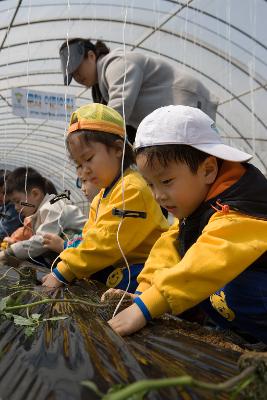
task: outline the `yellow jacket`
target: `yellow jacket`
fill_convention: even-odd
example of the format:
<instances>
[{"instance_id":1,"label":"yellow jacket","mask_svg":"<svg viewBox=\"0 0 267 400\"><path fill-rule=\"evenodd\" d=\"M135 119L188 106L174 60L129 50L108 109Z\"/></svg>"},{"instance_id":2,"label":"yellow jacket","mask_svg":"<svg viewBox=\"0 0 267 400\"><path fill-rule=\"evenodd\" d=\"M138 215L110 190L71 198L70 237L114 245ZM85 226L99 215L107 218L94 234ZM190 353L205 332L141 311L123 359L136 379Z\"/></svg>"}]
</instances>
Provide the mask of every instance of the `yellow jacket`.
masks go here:
<instances>
[{"instance_id":1,"label":"yellow jacket","mask_svg":"<svg viewBox=\"0 0 267 400\"><path fill-rule=\"evenodd\" d=\"M145 264L145 267L139 275L137 279L139 283L137 290L137 292L143 292L147 289L151 287L154 272L164 268L170 268L170 266L176 265L180 261L180 257L175 245L177 239L179 222L176 218L173 224L168 231L164 232L154 245Z\"/></svg>"},{"instance_id":2,"label":"yellow jacket","mask_svg":"<svg viewBox=\"0 0 267 400\"><path fill-rule=\"evenodd\" d=\"M103 194L106 193L103 188L92 202L89 214L89 218L83 229L83 240L77 248L70 248L63 251L60 255L61 261L56 268L66 281L72 281L75 277L82 278L87 277L111 265L116 266L121 266L125 264L117 242L117 234L120 222L122 221L119 231L119 242L129 264L144 263L148 256L154 244L163 232L168 229L168 224L162 213L160 208L154 199L151 191L144 180L138 172L128 169L124 175L124 209L128 210L141 211L147 214L145 219L128 217L121 219L121 217L111 213L114 208L123 209L122 182L120 178L104 198Z\"/></svg>"},{"instance_id":3,"label":"yellow jacket","mask_svg":"<svg viewBox=\"0 0 267 400\"><path fill-rule=\"evenodd\" d=\"M137 291L142 291L146 289L139 297L147 308L152 318L159 316L165 312L170 311L174 314L179 314L192 307L208 297L236 277L263 254L267 249L267 221L254 218L234 212L224 215L216 211L210 219L198 240L192 245L183 258L179 260L178 251L173 252L171 248L178 235L178 230L172 229L158 240L154 246L144 268L138 277L139 284ZM166 248L170 248L170 252L166 258ZM178 259L176 263L171 263L174 258ZM158 261L153 263L153 259Z\"/></svg>"},{"instance_id":4,"label":"yellow jacket","mask_svg":"<svg viewBox=\"0 0 267 400\"><path fill-rule=\"evenodd\" d=\"M230 213L215 212L211 217L196 241L186 252L181 260L177 250L177 240L179 229L178 224L171 227L168 232L164 233L155 244L137 280L139 284L136 291L142 293L139 298L139 305L146 316L156 317L170 310L173 314L179 314L199 303L230 282L257 260L267 251L267 220L258 218L230 209ZM206 200L218 196L227 189L232 187L245 174L245 169L241 164L225 162L222 171L211 188ZM262 201L266 202L264 194ZM258 185L256 189L261 190Z\"/></svg>"}]
</instances>

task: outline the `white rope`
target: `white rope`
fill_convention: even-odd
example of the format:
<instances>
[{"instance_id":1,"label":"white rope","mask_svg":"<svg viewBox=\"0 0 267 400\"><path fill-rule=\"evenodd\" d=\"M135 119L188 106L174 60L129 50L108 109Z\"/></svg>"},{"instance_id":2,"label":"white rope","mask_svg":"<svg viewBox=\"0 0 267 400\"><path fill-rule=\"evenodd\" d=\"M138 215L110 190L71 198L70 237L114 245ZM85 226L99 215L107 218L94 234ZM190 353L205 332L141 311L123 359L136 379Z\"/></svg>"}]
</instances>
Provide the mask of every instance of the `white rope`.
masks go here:
<instances>
[{"instance_id":1,"label":"white rope","mask_svg":"<svg viewBox=\"0 0 267 400\"><path fill-rule=\"evenodd\" d=\"M251 111L251 130L252 138L253 156L255 156L256 150L256 132L255 134L256 129L255 108L255 103L254 82L256 69L255 62L255 45L253 45L252 56L251 60L248 62L249 76L250 95ZM254 4L250 5L250 15L251 25L253 29L252 37L256 37L256 4L255 0L254 0Z\"/></svg>"},{"instance_id":2,"label":"white rope","mask_svg":"<svg viewBox=\"0 0 267 400\"><path fill-rule=\"evenodd\" d=\"M29 0L29 6L27 20L27 64L26 68L27 72L27 82L26 101L26 118L28 118L28 103L29 83L29 71L30 51L30 37L29 33L30 25L31 3L31 0ZM26 145L26 163L25 186L25 192L26 202L28 201L27 198L28 198L27 189L28 168L28 148ZM28 127L28 122L26 119L26 136L28 135L29 125Z\"/></svg>"},{"instance_id":3,"label":"white rope","mask_svg":"<svg viewBox=\"0 0 267 400\"><path fill-rule=\"evenodd\" d=\"M62 190L66 189L65 188L65 179L66 167L68 162L67 155L67 148L66 143L68 128L68 118L67 103L68 89L68 85L66 85L65 88L64 99L65 99L64 103L65 113L65 119L64 142L64 164L62 176ZM71 8L69 0L67 0L67 6L68 20L66 36L67 52L67 61L65 70L65 74L68 80L68 68L70 59L69 38L70 13ZM67 241L71 240L70 239L69 237L64 230L64 229L60 221L64 208L62 207L58 220L58 224L60 229L60 231ZM51 265L50 269L51 273L56 262L60 257L60 255L58 255L53 261Z\"/></svg>"},{"instance_id":4,"label":"white rope","mask_svg":"<svg viewBox=\"0 0 267 400\"><path fill-rule=\"evenodd\" d=\"M3 214L0 219L0 225L2 225L2 221L5 217L6 209L6 193L7 189L6 182L7 164L6 163L6 152L5 150L3 160L4 158L4 185L3 204ZM7 74L6 78L8 82L9 80L8 72L9 70L9 35L7 35L7 51L8 53L6 66ZM7 134L6 125L4 125L4 131L5 143L7 143ZM5 230L6 236L8 236L8 232L6 231ZM10 8L8 8L8 13L10 13Z\"/></svg>"},{"instance_id":5,"label":"white rope","mask_svg":"<svg viewBox=\"0 0 267 400\"><path fill-rule=\"evenodd\" d=\"M127 21L127 8L124 3L124 12L123 35L123 40L124 62L124 75L122 91L122 106L124 125L125 134L123 148L123 152L121 164L121 169L122 191L122 196L123 210L125 210L125 198L124 194L125 190L124 181L124 169L123 169L125 154L125 150L127 137L126 130L125 109L124 96L126 76L126 52L125 37L125 33ZM129 264L125 254L124 253L119 240L119 234L123 221L123 217L122 215L120 223L118 227L116 238L118 246L124 261L128 270L128 283L124 293L121 298L116 307L113 314L113 318L115 316L119 308L129 289L131 281L131 273Z\"/></svg>"},{"instance_id":6,"label":"white rope","mask_svg":"<svg viewBox=\"0 0 267 400\"><path fill-rule=\"evenodd\" d=\"M68 117L67 104L68 86L65 86L65 93L64 97L65 101L64 103L65 113L65 121L64 142L64 164L62 176L62 190L66 189L65 188L65 178L67 163L68 163L67 150L66 142L68 127ZM68 20L66 36L66 40L68 52L68 56L67 61L65 73L68 79L68 67L70 59L69 40L69 36L70 16L71 8L69 0L67 0L67 6ZM63 236L69 240L69 238L60 222L60 218L61 218L63 212L63 208L62 208L58 221L59 228Z\"/></svg>"}]
</instances>

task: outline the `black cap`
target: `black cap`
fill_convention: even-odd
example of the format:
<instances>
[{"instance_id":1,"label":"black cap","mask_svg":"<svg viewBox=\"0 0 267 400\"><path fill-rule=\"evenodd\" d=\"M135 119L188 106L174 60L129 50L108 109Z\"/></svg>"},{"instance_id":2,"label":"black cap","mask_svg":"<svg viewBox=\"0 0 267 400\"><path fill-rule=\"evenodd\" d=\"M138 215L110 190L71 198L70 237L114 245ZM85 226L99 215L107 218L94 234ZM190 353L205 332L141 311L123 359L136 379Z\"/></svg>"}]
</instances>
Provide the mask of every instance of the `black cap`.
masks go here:
<instances>
[{"instance_id":1,"label":"black cap","mask_svg":"<svg viewBox=\"0 0 267 400\"><path fill-rule=\"evenodd\" d=\"M83 41L76 41L78 42L71 43L61 48L59 53L60 55L62 72L64 77L64 85L69 85L71 82L73 75L73 74L81 64L84 58L86 50L85 45Z\"/></svg>"}]
</instances>

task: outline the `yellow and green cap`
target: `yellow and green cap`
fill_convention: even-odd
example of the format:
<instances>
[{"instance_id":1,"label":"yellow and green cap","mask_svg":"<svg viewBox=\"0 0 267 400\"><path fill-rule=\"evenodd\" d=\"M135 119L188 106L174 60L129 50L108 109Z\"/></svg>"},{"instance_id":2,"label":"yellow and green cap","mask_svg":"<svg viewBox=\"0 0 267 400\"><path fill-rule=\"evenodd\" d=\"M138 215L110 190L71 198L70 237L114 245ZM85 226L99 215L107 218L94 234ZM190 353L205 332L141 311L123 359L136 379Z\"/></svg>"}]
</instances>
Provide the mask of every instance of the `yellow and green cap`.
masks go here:
<instances>
[{"instance_id":1,"label":"yellow and green cap","mask_svg":"<svg viewBox=\"0 0 267 400\"><path fill-rule=\"evenodd\" d=\"M115 110L105 105L97 103L92 103L83 106L77 109L71 116L68 134L80 130L88 130L99 131L117 135L124 139L125 136L124 121L121 115Z\"/></svg>"}]
</instances>

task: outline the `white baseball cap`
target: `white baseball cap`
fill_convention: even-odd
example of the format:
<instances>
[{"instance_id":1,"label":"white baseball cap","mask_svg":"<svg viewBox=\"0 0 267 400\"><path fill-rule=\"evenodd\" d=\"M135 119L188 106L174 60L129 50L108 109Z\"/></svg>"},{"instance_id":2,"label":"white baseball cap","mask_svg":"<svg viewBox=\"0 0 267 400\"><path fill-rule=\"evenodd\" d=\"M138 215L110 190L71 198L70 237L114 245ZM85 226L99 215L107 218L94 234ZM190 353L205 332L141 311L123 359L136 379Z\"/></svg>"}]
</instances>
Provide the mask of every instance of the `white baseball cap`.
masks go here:
<instances>
[{"instance_id":1,"label":"white baseball cap","mask_svg":"<svg viewBox=\"0 0 267 400\"><path fill-rule=\"evenodd\" d=\"M137 130L134 146L134 150L145 147L172 144L179 144L188 145L216 157L229 161L242 162L250 160L253 156L230 146L223 144L214 121L200 109L192 107L180 105L171 105L158 108L142 120Z\"/></svg>"}]
</instances>

